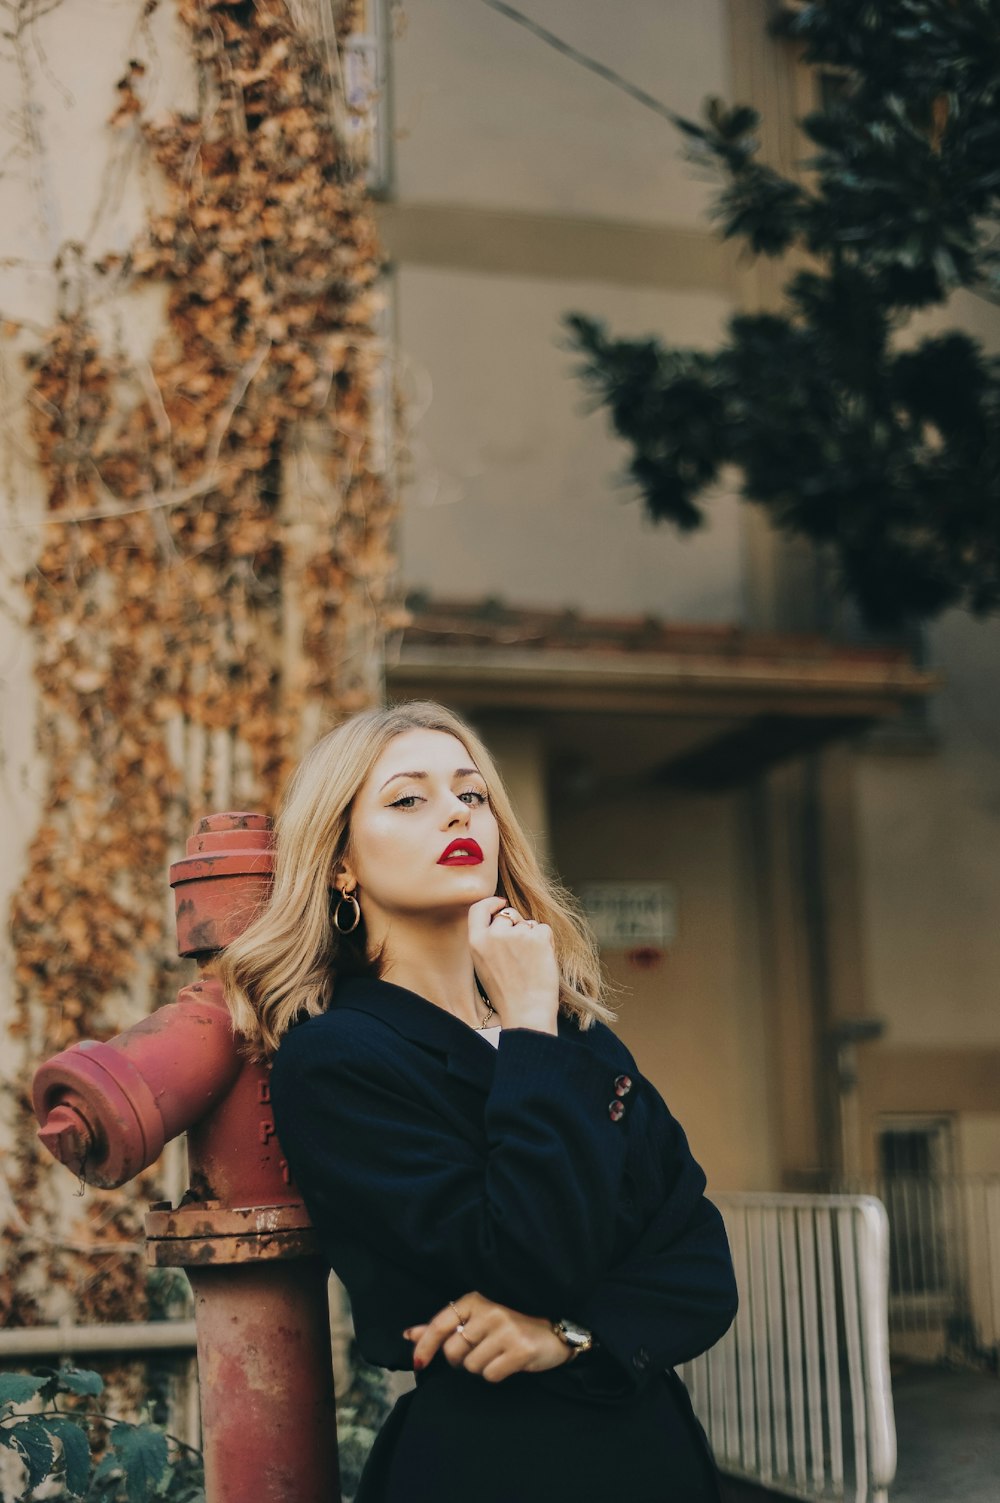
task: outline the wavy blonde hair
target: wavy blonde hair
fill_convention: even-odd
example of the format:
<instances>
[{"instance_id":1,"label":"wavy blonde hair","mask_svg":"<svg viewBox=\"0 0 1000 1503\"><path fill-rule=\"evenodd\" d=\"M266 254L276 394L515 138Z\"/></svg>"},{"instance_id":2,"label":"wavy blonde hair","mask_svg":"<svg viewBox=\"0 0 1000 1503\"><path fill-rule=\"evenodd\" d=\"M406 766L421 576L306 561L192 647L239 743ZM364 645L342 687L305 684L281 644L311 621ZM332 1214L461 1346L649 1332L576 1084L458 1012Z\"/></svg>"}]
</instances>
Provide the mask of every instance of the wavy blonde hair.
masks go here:
<instances>
[{"instance_id":1,"label":"wavy blonde hair","mask_svg":"<svg viewBox=\"0 0 1000 1503\"><path fill-rule=\"evenodd\" d=\"M482 741L457 715L433 701L412 701L356 715L326 736L308 753L287 786L275 827L276 864L270 902L218 959L216 970L222 979L235 1030L245 1041L250 1058L267 1059L275 1052L284 1033L302 1016L319 1014L327 1008L337 977L346 974L379 974L379 958L368 955L363 921L350 937L341 933L332 920L333 875L349 850L351 805L385 747L397 736L412 729L440 731L460 740L483 776L499 831L499 891L521 912L552 927L560 976L559 1007L587 1030L596 1019L611 1023L616 1015L604 1001L596 943L569 894L543 874L529 840L517 820L496 765Z\"/></svg>"}]
</instances>

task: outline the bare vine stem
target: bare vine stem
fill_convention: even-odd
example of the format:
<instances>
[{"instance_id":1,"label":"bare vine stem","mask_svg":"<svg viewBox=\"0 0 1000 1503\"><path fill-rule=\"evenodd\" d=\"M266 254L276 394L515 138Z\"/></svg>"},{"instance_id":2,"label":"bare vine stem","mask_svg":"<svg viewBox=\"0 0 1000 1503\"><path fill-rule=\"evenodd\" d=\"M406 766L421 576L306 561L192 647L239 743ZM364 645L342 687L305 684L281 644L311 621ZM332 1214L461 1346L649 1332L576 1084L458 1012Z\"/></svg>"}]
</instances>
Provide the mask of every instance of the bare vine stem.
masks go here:
<instances>
[{"instance_id":1,"label":"bare vine stem","mask_svg":"<svg viewBox=\"0 0 1000 1503\"><path fill-rule=\"evenodd\" d=\"M360 173L331 122L338 87L322 39L295 27L284 0L256 0L253 7L207 7L202 0L174 0L198 89L199 112L148 120L140 93L145 70L133 50L108 108L127 144L114 161L143 176L146 225L128 249L94 260L99 223L84 245L64 246L53 273L61 311L44 332L20 323L22 343L29 342L27 420L46 500L0 522L6 535L28 532L33 555L21 583L35 666L38 735L48 784L11 917L17 985L11 1028L35 1059L89 1037L108 1037L135 1015L134 992L151 1008L168 999L182 977L167 926L162 875L188 820L225 793L244 807L269 807L298 751L298 722L321 723L370 703L374 676L347 645L366 638L377 649L383 611L391 607L393 499L374 458L372 339L381 256ZM88 1313L113 1319L142 1308L144 1272L136 1259L121 1259L91 1286L92 1250L49 1190L44 1162L24 1151L12 1176L12 1194L51 1221L52 1235L27 1237L14 1218L0 1232L7 1277L0 1294L0 1320L45 1319L33 1288L82 1290ZM165 313L161 337L139 355L129 353L124 299L146 284L163 288ZM308 433L322 501L298 514L287 496L288 456ZM106 1199L115 1249L139 1244L138 1200L146 1185ZM31 70L25 26L43 9L7 0L22 67ZM294 649L301 673L286 672L288 614L302 625ZM47 1279L32 1276L43 1244ZM339 6L341 30L351 25L352 6ZM25 1145L33 1137L26 1120L14 1128Z\"/></svg>"}]
</instances>

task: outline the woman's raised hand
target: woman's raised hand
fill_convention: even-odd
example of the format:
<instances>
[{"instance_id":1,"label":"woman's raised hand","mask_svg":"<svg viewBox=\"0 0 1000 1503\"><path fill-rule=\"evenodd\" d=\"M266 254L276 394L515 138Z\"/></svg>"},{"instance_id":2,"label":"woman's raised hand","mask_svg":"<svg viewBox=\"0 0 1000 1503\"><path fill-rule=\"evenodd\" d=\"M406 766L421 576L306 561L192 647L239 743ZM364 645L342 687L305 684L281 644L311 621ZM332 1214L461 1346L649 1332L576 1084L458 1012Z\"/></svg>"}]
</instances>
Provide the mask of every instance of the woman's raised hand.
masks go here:
<instances>
[{"instance_id":1,"label":"woman's raised hand","mask_svg":"<svg viewBox=\"0 0 1000 1503\"><path fill-rule=\"evenodd\" d=\"M517 1372L540 1372L563 1365L572 1355L572 1351L553 1331L550 1322L540 1317L529 1316L489 1300L477 1291L472 1291L446 1306L428 1323L414 1326L403 1332L405 1338L414 1342L414 1368L424 1368L440 1348L451 1366L460 1367L491 1382L498 1382Z\"/></svg>"},{"instance_id":2,"label":"woman's raised hand","mask_svg":"<svg viewBox=\"0 0 1000 1503\"><path fill-rule=\"evenodd\" d=\"M559 975L552 932L549 926L523 917L502 898L494 897L479 901L470 907L468 917L470 946L477 975L505 1028L522 1027L557 1034Z\"/></svg>"}]
</instances>

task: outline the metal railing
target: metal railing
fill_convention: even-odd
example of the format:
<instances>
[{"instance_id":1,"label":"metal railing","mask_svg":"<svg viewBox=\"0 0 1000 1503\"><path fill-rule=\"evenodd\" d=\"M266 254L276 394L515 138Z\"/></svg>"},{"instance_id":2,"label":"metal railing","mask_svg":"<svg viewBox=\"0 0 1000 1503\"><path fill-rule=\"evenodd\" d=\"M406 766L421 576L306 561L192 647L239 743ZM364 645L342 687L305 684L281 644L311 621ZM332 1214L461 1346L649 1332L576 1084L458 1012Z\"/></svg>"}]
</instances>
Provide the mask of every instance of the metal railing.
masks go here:
<instances>
[{"instance_id":1,"label":"metal railing","mask_svg":"<svg viewBox=\"0 0 1000 1503\"><path fill-rule=\"evenodd\" d=\"M869 1195L746 1194L715 1196L727 1226L740 1292L740 1309L732 1329L710 1352L679 1369L722 1470L799 1499L885 1503L896 1465L896 1439L889 1367L887 1311L890 1230L884 1206Z\"/></svg>"},{"instance_id":2,"label":"metal railing","mask_svg":"<svg viewBox=\"0 0 1000 1503\"><path fill-rule=\"evenodd\" d=\"M1000 1176L895 1176L843 1183L837 1188L875 1194L885 1204L889 1221L889 1331L894 1354L919 1360L959 1359L996 1371L1000 1366Z\"/></svg>"}]
</instances>

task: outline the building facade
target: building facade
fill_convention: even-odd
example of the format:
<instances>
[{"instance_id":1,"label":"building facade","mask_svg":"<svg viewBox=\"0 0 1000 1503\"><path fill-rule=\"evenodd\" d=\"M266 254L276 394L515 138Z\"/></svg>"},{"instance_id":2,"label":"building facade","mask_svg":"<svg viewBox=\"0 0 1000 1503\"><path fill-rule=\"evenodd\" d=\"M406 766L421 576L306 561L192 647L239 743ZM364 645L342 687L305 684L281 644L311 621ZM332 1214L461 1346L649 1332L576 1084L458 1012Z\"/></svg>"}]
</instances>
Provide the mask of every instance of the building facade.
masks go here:
<instances>
[{"instance_id":1,"label":"building facade","mask_svg":"<svg viewBox=\"0 0 1000 1503\"><path fill-rule=\"evenodd\" d=\"M501 750L512 784L558 875L585 897L592 885L653 884L671 915L658 942L608 940L604 959L620 994L620 1029L685 1124L717 1189L796 1188L938 1165L966 1175L1000 1172L1000 931L994 918L1000 899L1000 627L953 612L926 630L918 658L822 615L809 551L776 538L756 511L720 490L707 531L685 539L648 523L615 478L623 458L600 413L588 412L561 336L561 316L575 310L606 319L615 332L710 348L731 312L774 304L782 268L741 262L719 243L708 218L713 186L683 159L680 139L660 115L550 42L552 34L680 113L693 116L712 93L759 108L767 157L787 170L803 153L793 122L816 102L818 83L790 46L767 35L768 4L639 0L611 27L604 6L548 0L528 8L535 30L488 4L412 2L393 9L384 95L393 159L380 184L401 380L410 421L400 554L414 620L387 660L390 692L432 694L463 706ZM963 293L933 321L960 323L997 349L1000 321L994 305Z\"/></svg>"}]
</instances>

